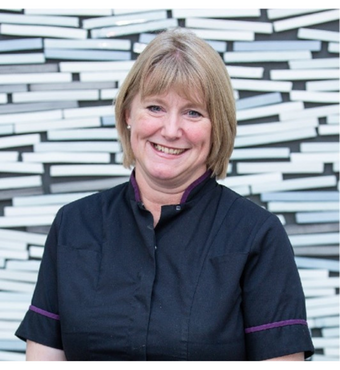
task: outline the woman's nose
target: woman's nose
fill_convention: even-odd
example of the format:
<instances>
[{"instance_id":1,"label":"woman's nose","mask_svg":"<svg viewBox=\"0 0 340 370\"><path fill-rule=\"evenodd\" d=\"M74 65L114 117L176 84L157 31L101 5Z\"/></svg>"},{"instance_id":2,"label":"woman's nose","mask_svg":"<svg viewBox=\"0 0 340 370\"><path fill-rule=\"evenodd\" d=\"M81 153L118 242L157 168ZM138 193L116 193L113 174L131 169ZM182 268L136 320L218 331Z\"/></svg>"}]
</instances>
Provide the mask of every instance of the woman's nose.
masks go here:
<instances>
[{"instance_id":1,"label":"woman's nose","mask_svg":"<svg viewBox=\"0 0 340 370\"><path fill-rule=\"evenodd\" d=\"M162 134L166 139L170 140L174 140L179 138L182 134L181 121L180 116L179 118L177 114L170 114L165 117L164 117L162 130Z\"/></svg>"}]
</instances>

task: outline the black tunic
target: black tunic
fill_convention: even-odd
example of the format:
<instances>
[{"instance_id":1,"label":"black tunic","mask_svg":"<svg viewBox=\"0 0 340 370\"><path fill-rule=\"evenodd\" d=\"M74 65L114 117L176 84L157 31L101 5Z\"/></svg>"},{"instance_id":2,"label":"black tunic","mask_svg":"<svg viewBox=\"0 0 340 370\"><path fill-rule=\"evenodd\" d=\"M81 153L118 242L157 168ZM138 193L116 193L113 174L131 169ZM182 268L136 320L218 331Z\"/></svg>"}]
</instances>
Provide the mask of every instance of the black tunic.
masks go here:
<instances>
[{"instance_id":1,"label":"black tunic","mask_svg":"<svg viewBox=\"0 0 340 370\"><path fill-rule=\"evenodd\" d=\"M143 207L134 175L129 182L66 205L58 212L47 240L32 304L16 333L19 338L31 340L55 348L63 349L68 360L234 360L260 360L301 352L307 357L312 354L313 349L306 321L305 302L289 239L277 217L218 183L207 172L187 189L180 204L163 206L159 222L154 229L152 214Z\"/></svg>"}]
</instances>

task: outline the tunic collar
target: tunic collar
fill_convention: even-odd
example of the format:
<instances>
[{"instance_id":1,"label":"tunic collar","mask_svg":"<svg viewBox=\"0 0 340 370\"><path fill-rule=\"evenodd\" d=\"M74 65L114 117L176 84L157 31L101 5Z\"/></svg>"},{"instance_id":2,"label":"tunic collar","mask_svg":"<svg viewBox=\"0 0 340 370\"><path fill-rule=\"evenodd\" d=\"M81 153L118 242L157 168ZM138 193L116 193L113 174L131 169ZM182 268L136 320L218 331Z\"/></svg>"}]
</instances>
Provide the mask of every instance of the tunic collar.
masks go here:
<instances>
[{"instance_id":1,"label":"tunic collar","mask_svg":"<svg viewBox=\"0 0 340 370\"><path fill-rule=\"evenodd\" d=\"M180 204L184 204L185 203L193 197L198 191L205 182L208 182L208 179L211 179L212 170L207 170L205 173L189 185L187 189L184 192L181 199ZM133 170L131 174L130 181L130 183L132 186L134 194L134 198L137 203L142 202L141 197L140 191L135 177L135 170ZM214 178L212 182L216 183Z\"/></svg>"}]
</instances>

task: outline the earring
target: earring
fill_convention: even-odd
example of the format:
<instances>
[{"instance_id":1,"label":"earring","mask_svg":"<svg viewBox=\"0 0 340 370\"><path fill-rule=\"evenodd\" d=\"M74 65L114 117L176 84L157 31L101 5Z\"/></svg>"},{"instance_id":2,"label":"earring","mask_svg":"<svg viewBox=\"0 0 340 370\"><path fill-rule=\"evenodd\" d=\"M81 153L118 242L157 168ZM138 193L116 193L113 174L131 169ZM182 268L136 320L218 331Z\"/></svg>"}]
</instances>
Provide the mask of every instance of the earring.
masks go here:
<instances>
[{"instance_id":1,"label":"earring","mask_svg":"<svg viewBox=\"0 0 340 370\"><path fill-rule=\"evenodd\" d=\"M127 125L127 129L130 130L131 128L131 126L129 125Z\"/></svg>"}]
</instances>

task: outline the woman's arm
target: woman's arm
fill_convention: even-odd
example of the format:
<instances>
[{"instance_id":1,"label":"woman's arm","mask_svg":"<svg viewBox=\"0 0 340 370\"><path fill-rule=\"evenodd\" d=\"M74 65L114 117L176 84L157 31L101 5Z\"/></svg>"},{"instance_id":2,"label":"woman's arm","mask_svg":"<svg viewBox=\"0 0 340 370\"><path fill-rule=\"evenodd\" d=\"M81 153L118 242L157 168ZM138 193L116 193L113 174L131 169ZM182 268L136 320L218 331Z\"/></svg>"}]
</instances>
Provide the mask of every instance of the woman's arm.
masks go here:
<instances>
[{"instance_id":1,"label":"woman's arm","mask_svg":"<svg viewBox=\"0 0 340 370\"><path fill-rule=\"evenodd\" d=\"M267 360L265 361L304 361L304 353L302 352L298 353L297 353L280 357L278 357Z\"/></svg>"},{"instance_id":2,"label":"woman's arm","mask_svg":"<svg viewBox=\"0 0 340 370\"><path fill-rule=\"evenodd\" d=\"M61 350L54 348L42 345L32 341L28 340L27 339L26 356L26 361L66 361L66 358L63 350Z\"/></svg>"}]
</instances>

